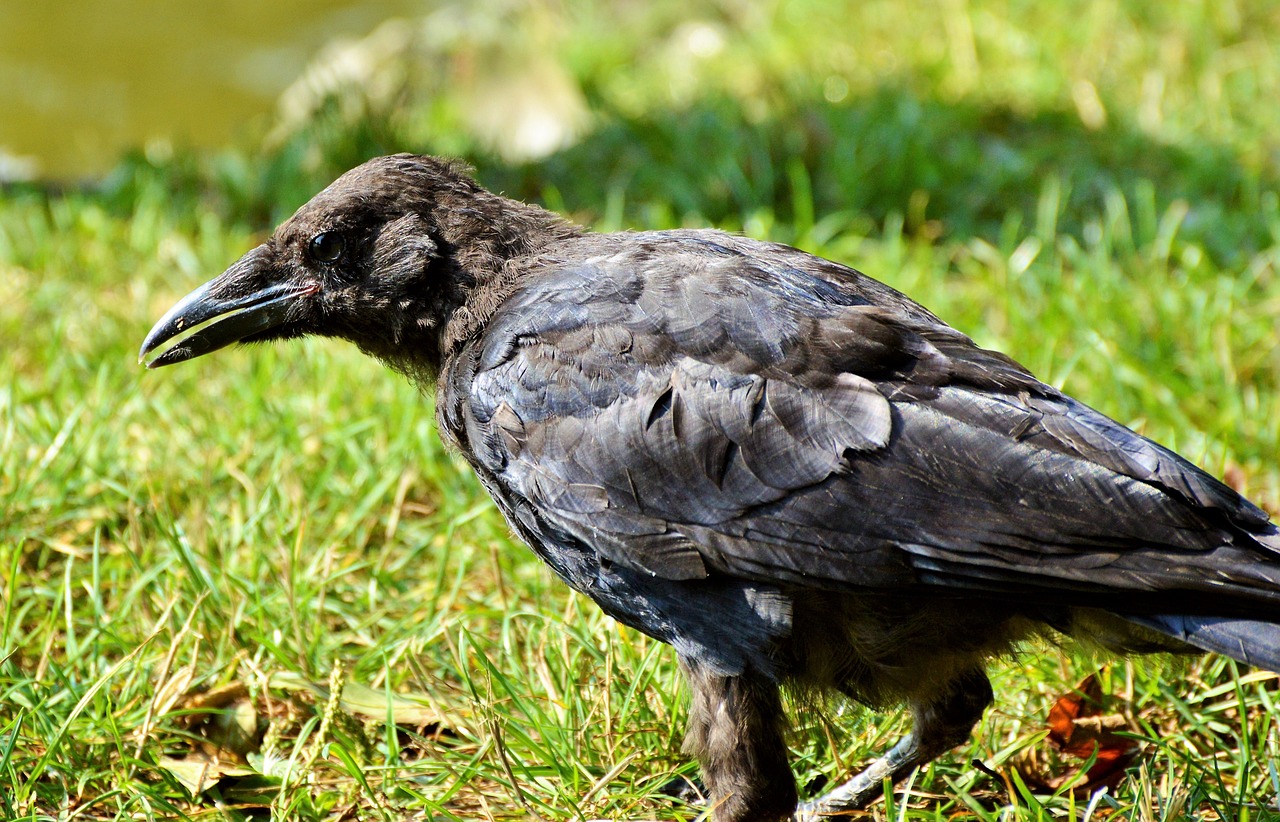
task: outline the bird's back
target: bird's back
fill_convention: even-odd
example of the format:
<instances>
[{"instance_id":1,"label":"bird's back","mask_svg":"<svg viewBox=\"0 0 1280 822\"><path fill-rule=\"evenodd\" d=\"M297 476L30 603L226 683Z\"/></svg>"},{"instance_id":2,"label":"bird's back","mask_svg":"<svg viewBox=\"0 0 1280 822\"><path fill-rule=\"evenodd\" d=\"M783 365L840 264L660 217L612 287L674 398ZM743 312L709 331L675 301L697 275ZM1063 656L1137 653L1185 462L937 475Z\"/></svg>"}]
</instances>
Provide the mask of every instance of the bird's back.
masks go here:
<instances>
[{"instance_id":1,"label":"bird's back","mask_svg":"<svg viewBox=\"0 0 1280 822\"><path fill-rule=\"evenodd\" d=\"M574 585L592 595L599 567L628 569L652 587L679 582L683 596L731 579L742 588L781 591L783 599L824 591L989 600L1059 615L1078 606L1147 613L1178 611L1247 617L1280 613L1280 538L1263 513L1199 468L1040 382L1007 357L980 348L899 293L857 272L786 247L710 232L685 231L587 236L527 262L516 287L485 330L447 368L442 424L464 443L501 504L526 506L540 524L532 538L550 555L572 542L585 559Z\"/></svg>"}]
</instances>

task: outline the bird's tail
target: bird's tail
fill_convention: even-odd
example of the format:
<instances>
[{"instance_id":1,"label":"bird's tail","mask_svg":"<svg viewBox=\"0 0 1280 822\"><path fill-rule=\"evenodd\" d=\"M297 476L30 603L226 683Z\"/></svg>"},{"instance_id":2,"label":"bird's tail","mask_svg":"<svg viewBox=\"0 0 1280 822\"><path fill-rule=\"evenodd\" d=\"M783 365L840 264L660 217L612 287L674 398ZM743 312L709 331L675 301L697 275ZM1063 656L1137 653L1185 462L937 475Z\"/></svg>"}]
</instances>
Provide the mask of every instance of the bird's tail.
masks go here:
<instances>
[{"instance_id":1,"label":"bird's tail","mask_svg":"<svg viewBox=\"0 0 1280 822\"><path fill-rule=\"evenodd\" d=\"M1238 661L1261 669L1280 672L1280 621L1274 622L1247 619L1178 615L1124 615L1125 619L1169 636L1194 647L1228 656Z\"/></svg>"}]
</instances>

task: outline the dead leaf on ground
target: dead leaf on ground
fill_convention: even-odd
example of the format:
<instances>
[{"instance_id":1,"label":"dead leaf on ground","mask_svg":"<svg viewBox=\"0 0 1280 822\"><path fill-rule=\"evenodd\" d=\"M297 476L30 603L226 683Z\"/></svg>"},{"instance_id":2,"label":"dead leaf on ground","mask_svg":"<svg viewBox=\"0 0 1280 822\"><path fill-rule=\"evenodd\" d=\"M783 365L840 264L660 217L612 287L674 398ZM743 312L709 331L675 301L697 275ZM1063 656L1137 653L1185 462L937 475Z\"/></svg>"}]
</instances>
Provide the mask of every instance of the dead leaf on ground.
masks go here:
<instances>
[{"instance_id":1,"label":"dead leaf on ground","mask_svg":"<svg viewBox=\"0 0 1280 822\"><path fill-rule=\"evenodd\" d=\"M225 763L202 752L194 751L183 757L161 756L158 762L159 766L170 772L193 796L198 796L211 787L217 785L223 778L253 776L258 773L251 768Z\"/></svg>"},{"instance_id":2,"label":"dead leaf on ground","mask_svg":"<svg viewBox=\"0 0 1280 822\"><path fill-rule=\"evenodd\" d=\"M234 796L251 806L259 805L261 796L269 797L278 789L279 781L264 764L264 747L276 748L298 734L307 717L325 710L330 697L330 685L314 683L290 672L273 675L264 689L251 689L247 682L235 681L209 689L190 689L191 682L198 678L193 668L185 666L156 686L155 713L166 721L149 729L151 737L162 737L165 724L171 729L165 740L167 751L157 762L197 798L215 785L224 799ZM427 748L442 737L454 737L456 724L431 706L429 694L389 693L350 681L344 683L338 703L339 713L358 728L362 722L384 722L389 718L397 726L405 751ZM184 732L178 740L173 739L173 728Z\"/></svg>"},{"instance_id":3,"label":"dead leaf on ground","mask_svg":"<svg viewBox=\"0 0 1280 822\"><path fill-rule=\"evenodd\" d=\"M1128 719L1121 713L1105 711L1106 698L1095 675L1089 675L1070 693L1062 695L1050 710L1047 721L1049 733L1047 737L1055 750L1047 751L1042 748L1028 749L1015 763L1029 787L1057 791L1065 785L1072 784L1071 792L1079 796L1088 795L1102 787L1115 787L1139 752L1141 746L1132 738L1121 734L1130 729ZM1083 774L1084 764L1071 766L1055 755L1093 762Z\"/></svg>"},{"instance_id":4,"label":"dead leaf on ground","mask_svg":"<svg viewBox=\"0 0 1280 822\"><path fill-rule=\"evenodd\" d=\"M380 722L386 721L389 717L394 724L415 731L424 736L456 736L455 728L461 727L461 718L444 713L431 705L433 701L428 694L416 692L387 692L353 681L348 681L343 688L339 705L343 711L362 718ZM274 688L311 693L319 702L328 701L330 691L327 685L311 682L296 674L284 672L271 676L270 685Z\"/></svg>"},{"instance_id":5,"label":"dead leaf on ground","mask_svg":"<svg viewBox=\"0 0 1280 822\"><path fill-rule=\"evenodd\" d=\"M186 694L174 704L173 711L175 723L193 733L197 747L212 761L242 764L248 754L258 749L266 723L246 684L239 682L233 682L210 690Z\"/></svg>"}]
</instances>

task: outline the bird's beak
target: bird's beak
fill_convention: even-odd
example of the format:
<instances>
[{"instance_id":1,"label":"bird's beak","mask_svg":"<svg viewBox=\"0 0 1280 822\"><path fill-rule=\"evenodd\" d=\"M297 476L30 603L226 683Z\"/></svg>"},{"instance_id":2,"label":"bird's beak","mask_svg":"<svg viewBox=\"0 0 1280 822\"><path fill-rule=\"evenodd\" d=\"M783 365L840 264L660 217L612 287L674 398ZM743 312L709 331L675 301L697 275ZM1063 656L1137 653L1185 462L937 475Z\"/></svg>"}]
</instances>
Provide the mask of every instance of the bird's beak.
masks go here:
<instances>
[{"instance_id":1,"label":"bird's beak","mask_svg":"<svg viewBox=\"0 0 1280 822\"><path fill-rule=\"evenodd\" d=\"M220 276L204 284L183 298L158 321L145 338L139 354L139 362L154 368L185 361L214 351L284 323L295 313L298 301L319 291L318 283L284 282L248 289L236 285L251 279L265 251L262 246L245 256Z\"/></svg>"}]
</instances>

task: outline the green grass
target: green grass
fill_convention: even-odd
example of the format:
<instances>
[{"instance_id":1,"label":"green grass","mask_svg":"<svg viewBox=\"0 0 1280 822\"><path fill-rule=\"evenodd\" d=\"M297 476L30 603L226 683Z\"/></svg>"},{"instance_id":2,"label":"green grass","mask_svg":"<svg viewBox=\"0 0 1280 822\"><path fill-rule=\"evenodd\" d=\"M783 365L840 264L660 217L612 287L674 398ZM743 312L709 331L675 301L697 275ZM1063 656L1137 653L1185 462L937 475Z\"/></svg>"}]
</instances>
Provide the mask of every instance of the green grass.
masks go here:
<instances>
[{"instance_id":1,"label":"green grass","mask_svg":"<svg viewBox=\"0 0 1280 822\"><path fill-rule=\"evenodd\" d=\"M1145 3L1015 4L988 2L827 4L811 2L703 6L667 3L509 12L521 33L581 87L593 120L579 142L537 163L506 160L467 128L471 90L455 66L496 46L465 38L417 43L402 59L420 68L386 104L338 91L303 126L212 153L128 157L103 185L82 189L9 188L0 200L0 779L0 818L43 818L556 819L693 817L658 794L671 777L696 771L678 751L686 705L671 653L568 593L507 531L465 467L441 449L429 400L351 349L322 341L233 351L153 374L134 364L141 336L176 298L229 263L334 174L374 153L406 149L464 153L488 186L551 205L603 229L712 224L790 243L851 264L902 289L984 344L1011 353L1043 378L1229 478L1274 513L1280 510L1280 171L1276 167L1280 79L1270 3L1187 3L1160 10ZM1034 647L994 669L997 703L970 743L915 777L912 796L875 811L890 819L1280 819L1280 695L1274 677L1244 677L1223 659L1123 664ZM1111 792L1093 801L1020 786L1015 765L1046 756L1045 715L1055 699L1100 665L1113 708L1145 742L1141 760ZM837 780L903 730L903 718L838 705L799 718L791 746L801 786ZM221 756L196 795L175 776L200 750ZM693 57L685 46L698 30L720 36L720 50ZM393 693L410 693L426 707L387 707ZM196 708L227 693L212 719ZM968 767L980 757L1001 779Z\"/></svg>"}]
</instances>

